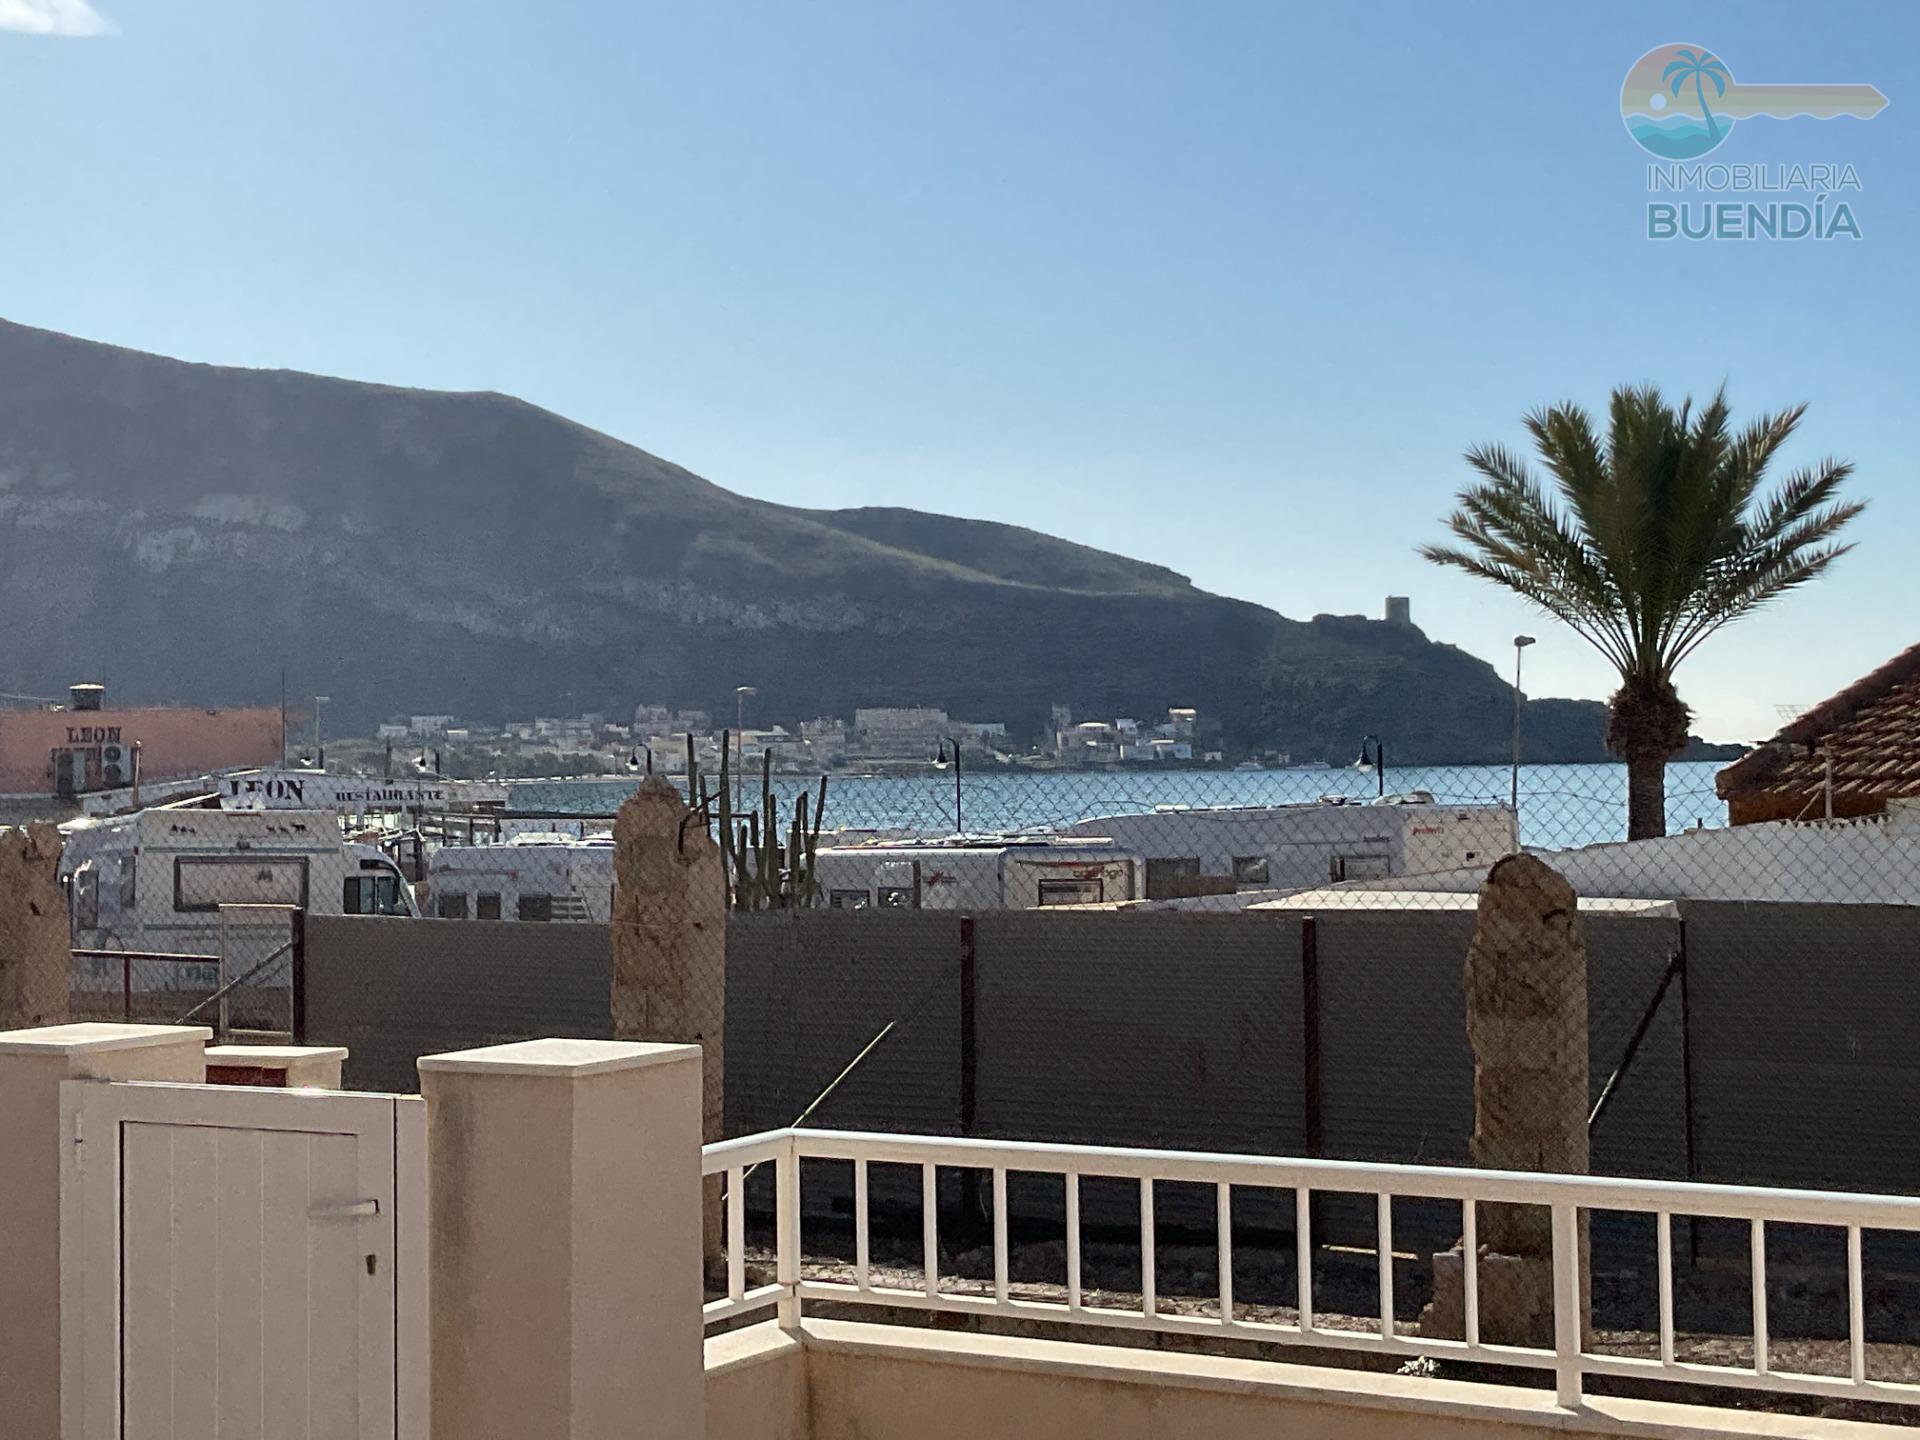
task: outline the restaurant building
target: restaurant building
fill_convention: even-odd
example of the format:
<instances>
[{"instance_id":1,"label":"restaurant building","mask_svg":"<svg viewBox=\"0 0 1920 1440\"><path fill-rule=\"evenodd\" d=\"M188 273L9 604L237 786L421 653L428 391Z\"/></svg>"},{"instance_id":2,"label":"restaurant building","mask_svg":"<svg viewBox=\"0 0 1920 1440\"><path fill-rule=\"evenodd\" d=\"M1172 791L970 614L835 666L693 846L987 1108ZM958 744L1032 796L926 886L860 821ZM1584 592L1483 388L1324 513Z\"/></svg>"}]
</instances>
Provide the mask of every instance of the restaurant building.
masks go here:
<instances>
[{"instance_id":1,"label":"restaurant building","mask_svg":"<svg viewBox=\"0 0 1920 1440\"><path fill-rule=\"evenodd\" d=\"M0 795L23 797L53 796L62 797L196 775L227 768L279 765L283 757L282 713L278 707L203 709L175 706L106 708L102 686L82 683L71 687L69 704L0 710Z\"/></svg>"}]
</instances>

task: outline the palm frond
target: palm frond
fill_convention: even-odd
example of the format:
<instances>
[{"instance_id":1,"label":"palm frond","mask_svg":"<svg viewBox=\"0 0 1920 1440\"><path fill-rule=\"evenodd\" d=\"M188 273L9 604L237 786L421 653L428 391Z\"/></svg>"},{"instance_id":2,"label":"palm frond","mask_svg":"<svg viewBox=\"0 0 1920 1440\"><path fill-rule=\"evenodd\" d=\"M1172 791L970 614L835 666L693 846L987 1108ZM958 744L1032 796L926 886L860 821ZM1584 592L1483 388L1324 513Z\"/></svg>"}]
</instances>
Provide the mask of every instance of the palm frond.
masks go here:
<instances>
[{"instance_id":1,"label":"palm frond","mask_svg":"<svg viewBox=\"0 0 1920 1440\"><path fill-rule=\"evenodd\" d=\"M1696 626L1676 643L1669 667L1676 666L1720 628L1820 576L1839 558L1854 548L1853 543L1828 545L1783 556L1752 579L1745 589L1729 597L1720 615Z\"/></svg>"},{"instance_id":2,"label":"palm frond","mask_svg":"<svg viewBox=\"0 0 1920 1440\"><path fill-rule=\"evenodd\" d=\"M1585 410L1568 402L1531 412L1522 422L1551 485L1542 482L1522 456L1498 444L1471 447L1464 457L1481 479L1460 493L1446 524L1457 544L1422 546L1424 558L1501 585L1561 621L1609 658L1626 682L1668 685L1676 665L1716 630L1821 575L1851 547L1834 538L1865 506L1836 498L1853 467L1831 458L1791 474L1769 493L1765 481L1770 464L1798 427L1806 407L1794 406L1734 429L1724 386L1696 411L1690 398L1673 407L1653 385L1619 387L1610 395L1604 437Z\"/></svg>"}]
</instances>

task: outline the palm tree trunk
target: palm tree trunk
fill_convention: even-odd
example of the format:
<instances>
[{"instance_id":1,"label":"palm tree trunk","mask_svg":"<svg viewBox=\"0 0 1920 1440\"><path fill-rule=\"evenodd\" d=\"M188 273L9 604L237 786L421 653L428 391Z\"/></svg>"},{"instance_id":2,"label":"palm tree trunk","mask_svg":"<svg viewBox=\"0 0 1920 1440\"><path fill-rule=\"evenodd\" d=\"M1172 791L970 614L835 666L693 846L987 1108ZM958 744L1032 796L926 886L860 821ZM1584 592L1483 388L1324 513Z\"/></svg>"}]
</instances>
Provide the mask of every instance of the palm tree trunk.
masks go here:
<instances>
[{"instance_id":1,"label":"palm tree trunk","mask_svg":"<svg viewBox=\"0 0 1920 1440\"><path fill-rule=\"evenodd\" d=\"M1628 840L1637 840L1662 837L1666 834L1665 770L1668 756L1665 752L1641 750L1627 754Z\"/></svg>"},{"instance_id":2,"label":"palm tree trunk","mask_svg":"<svg viewBox=\"0 0 1920 1440\"><path fill-rule=\"evenodd\" d=\"M1694 77L1696 84L1696 92L1710 138L1718 140L1719 132L1704 92L1701 73L1696 70Z\"/></svg>"},{"instance_id":3,"label":"palm tree trunk","mask_svg":"<svg viewBox=\"0 0 1920 1440\"><path fill-rule=\"evenodd\" d=\"M1635 675L1627 678L1609 702L1607 744L1627 762L1628 840L1655 838L1665 835L1665 770L1668 759L1682 751L1687 741L1690 712L1664 677Z\"/></svg>"}]
</instances>

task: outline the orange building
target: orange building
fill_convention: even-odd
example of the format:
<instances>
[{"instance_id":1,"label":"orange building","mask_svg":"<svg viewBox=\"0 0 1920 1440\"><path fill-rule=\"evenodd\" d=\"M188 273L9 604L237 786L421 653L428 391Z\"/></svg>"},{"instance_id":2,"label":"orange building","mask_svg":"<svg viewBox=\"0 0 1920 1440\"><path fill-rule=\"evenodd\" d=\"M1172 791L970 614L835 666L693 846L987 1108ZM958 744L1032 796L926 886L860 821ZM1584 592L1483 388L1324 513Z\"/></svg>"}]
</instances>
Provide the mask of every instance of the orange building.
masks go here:
<instances>
[{"instance_id":1,"label":"orange building","mask_svg":"<svg viewBox=\"0 0 1920 1440\"><path fill-rule=\"evenodd\" d=\"M104 708L100 685L75 685L70 706L0 711L0 794L26 796L64 796L152 781L187 777L225 768L279 765L282 760L282 714L276 706L209 710L180 707Z\"/></svg>"}]
</instances>

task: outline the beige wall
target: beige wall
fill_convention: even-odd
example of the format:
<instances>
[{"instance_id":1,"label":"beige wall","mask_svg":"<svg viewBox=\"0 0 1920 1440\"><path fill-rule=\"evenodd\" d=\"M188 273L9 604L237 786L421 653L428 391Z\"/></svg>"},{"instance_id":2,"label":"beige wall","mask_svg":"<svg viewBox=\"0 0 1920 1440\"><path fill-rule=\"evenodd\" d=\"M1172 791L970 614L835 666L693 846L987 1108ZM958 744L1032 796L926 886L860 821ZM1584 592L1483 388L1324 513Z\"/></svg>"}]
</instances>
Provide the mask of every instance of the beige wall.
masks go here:
<instances>
[{"instance_id":1,"label":"beige wall","mask_svg":"<svg viewBox=\"0 0 1920 1440\"><path fill-rule=\"evenodd\" d=\"M9 1440L59 1440L61 1360L60 1267L61 1081L73 1079L138 1080L192 1083L203 1080L206 1028L103 1024L70 1024L0 1033L0 1435Z\"/></svg>"},{"instance_id":2,"label":"beige wall","mask_svg":"<svg viewBox=\"0 0 1920 1440\"><path fill-rule=\"evenodd\" d=\"M1756 1437L1772 1440L1889 1440L1912 1432L1897 1427L1614 1398L1592 1398L1577 1412L1556 1408L1550 1391L1198 1355L811 1319L802 1328L804 1373L796 1376L793 1351L771 1323L708 1342L708 1440L1242 1440L1528 1440L1546 1436L1663 1437L1667 1440ZM804 1394L805 1422L799 1425L780 1408Z\"/></svg>"},{"instance_id":3,"label":"beige wall","mask_svg":"<svg viewBox=\"0 0 1920 1440\"><path fill-rule=\"evenodd\" d=\"M760 1324L709 1338L706 1342L706 1440L806 1440L810 1434L806 1355L801 1342L770 1324Z\"/></svg>"}]
</instances>

